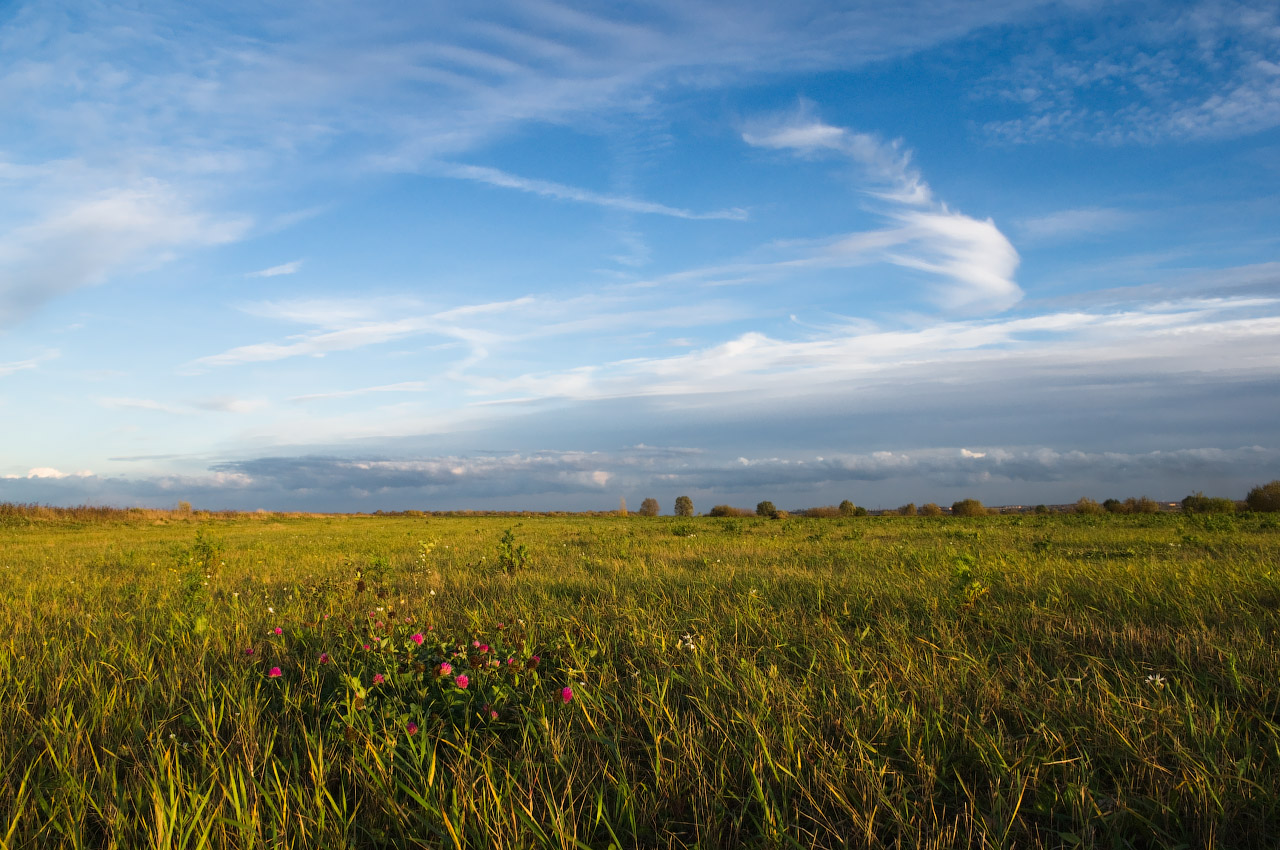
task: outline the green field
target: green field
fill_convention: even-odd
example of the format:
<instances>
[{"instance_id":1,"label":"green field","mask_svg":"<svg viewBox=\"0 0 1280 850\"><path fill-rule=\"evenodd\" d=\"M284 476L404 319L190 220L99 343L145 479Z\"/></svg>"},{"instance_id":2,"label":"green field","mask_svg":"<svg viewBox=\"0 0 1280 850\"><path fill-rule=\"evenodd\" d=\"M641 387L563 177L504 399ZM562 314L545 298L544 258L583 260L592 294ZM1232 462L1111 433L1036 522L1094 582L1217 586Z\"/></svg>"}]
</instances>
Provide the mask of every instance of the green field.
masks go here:
<instances>
[{"instance_id":1,"label":"green field","mask_svg":"<svg viewBox=\"0 0 1280 850\"><path fill-rule=\"evenodd\" d=\"M1275 514L802 519L188 516L155 512L102 515L9 513L0 524L0 847L1174 847L1268 847L1280 842L1280 526Z\"/></svg>"}]
</instances>

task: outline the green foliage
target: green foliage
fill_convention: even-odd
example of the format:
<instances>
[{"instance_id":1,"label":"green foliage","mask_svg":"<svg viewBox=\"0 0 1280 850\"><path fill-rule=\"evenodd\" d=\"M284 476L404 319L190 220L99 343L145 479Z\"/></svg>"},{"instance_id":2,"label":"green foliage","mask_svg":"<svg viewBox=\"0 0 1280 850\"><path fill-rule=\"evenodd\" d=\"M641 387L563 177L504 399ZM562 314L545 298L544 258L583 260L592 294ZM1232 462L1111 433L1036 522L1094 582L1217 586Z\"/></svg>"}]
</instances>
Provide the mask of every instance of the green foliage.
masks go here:
<instances>
[{"instance_id":1,"label":"green foliage","mask_svg":"<svg viewBox=\"0 0 1280 850\"><path fill-rule=\"evenodd\" d=\"M935 503L930 502L923 505L920 510L920 515L928 517L942 516L943 512L940 506Z\"/></svg>"},{"instance_id":2,"label":"green foliage","mask_svg":"<svg viewBox=\"0 0 1280 850\"><path fill-rule=\"evenodd\" d=\"M1094 500L1086 497L1082 497L1073 505L1073 512L1077 514L1094 516L1103 514L1106 510Z\"/></svg>"},{"instance_id":3,"label":"green foliage","mask_svg":"<svg viewBox=\"0 0 1280 850\"><path fill-rule=\"evenodd\" d=\"M682 495L675 500L674 509L674 515L680 517L690 517L694 515L694 508L693 503L690 497Z\"/></svg>"},{"instance_id":4,"label":"green foliage","mask_svg":"<svg viewBox=\"0 0 1280 850\"><path fill-rule=\"evenodd\" d=\"M852 501L846 499L841 501L838 507L840 515L845 516L852 516L856 515L858 508Z\"/></svg>"},{"instance_id":5,"label":"green foliage","mask_svg":"<svg viewBox=\"0 0 1280 850\"><path fill-rule=\"evenodd\" d=\"M755 514L758 516L772 519L778 517L778 510L772 502L766 500L758 503L755 509Z\"/></svg>"},{"instance_id":6,"label":"green foliage","mask_svg":"<svg viewBox=\"0 0 1280 850\"><path fill-rule=\"evenodd\" d=\"M504 573L510 574L525 569L528 563L529 557L528 547L523 543L517 543L512 529L508 528L504 532L497 545L498 564Z\"/></svg>"},{"instance_id":7,"label":"green foliage","mask_svg":"<svg viewBox=\"0 0 1280 850\"><path fill-rule=\"evenodd\" d=\"M1264 485L1259 485L1251 489L1245 499L1249 510L1260 512L1280 512L1280 480L1276 480Z\"/></svg>"},{"instance_id":8,"label":"green foliage","mask_svg":"<svg viewBox=\"0 0 1280 850\"><path fill-rule=\"evenodd\" d=\"M903 516L917 516L917 509L915 503L908 503L901 506L897 511L898 515Z\"/></svg>"},{"instance_id":9,"label":"green foliage","mask_svg":"<svg viewBox=\"0 0 1280 850\"><path fill-rule=\"evenodd\" d=\"M989 512L978 499L965 499L953 503L951 509L952 515L956 516L969 517L986 516Z\"/></svg>"},{"instance_id":10,"label":"green foliage","mask_svg":"<svg viewBox=\"0 0 1280 850\"><path fill-rule=\"evenodd\" d=\"M712 517L732 517L755 516L754 512L747 509L738 508L725 504L715 506L709 511L708 515Z\"/></svg>"},{"instance_id":11,"label":"green foliage","mask_svg":"<svg viewBox=\"0 0 1280 850\"><path fill-rule=\"evenodd\" d=\"M655 498L649 497L643 500L637 513L642 516L651 517L659 516L660 511L660 504Z\"/></svg>"},{"instance_id":12,"label":"green foliage","mask_svg":"<svg viewBox=\"0 0 1280 850\"><path fill-rule=\"evenodd\" d=\"M1207 497L1201 492L1197 491L1196 493L1189 495L1182 500L1182 509L1185 513L1208 514L1225 514L1234 513L1236 509L1235 502L1228 498Z\"/></svg>"}]
</instances>

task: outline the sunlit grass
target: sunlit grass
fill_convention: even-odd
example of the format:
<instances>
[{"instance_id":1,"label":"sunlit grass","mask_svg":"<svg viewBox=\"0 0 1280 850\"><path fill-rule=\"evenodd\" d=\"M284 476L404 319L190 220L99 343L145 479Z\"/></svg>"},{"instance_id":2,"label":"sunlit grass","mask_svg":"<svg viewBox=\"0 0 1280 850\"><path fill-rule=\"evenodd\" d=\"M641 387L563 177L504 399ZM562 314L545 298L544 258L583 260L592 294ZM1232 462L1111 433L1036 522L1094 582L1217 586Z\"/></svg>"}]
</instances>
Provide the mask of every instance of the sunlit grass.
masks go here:
<instances>
[{"instance_id":1,"label":"sunlit grass","mask_svg":"<svg viewBox=\"0 0 1280 850\"><path fill-rule=\"evenodd\" d=\"M207 517L154 514L116 520L89 515L0 525L0 847L445 847L1178 846L1262 847L1280 831L1280 529L1271 517L1058 517L790 519ZM502 568L498 546L507 528L529 554L526 568Z\"/></svg>"}]
</instances>

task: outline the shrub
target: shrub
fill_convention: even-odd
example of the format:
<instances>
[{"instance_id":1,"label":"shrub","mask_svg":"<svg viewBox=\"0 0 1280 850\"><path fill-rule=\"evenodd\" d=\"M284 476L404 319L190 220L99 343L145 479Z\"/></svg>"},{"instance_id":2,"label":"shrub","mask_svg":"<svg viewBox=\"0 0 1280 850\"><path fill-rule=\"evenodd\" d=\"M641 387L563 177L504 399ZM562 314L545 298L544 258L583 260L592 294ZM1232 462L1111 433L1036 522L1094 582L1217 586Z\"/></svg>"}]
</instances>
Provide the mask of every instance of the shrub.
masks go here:
<instances>
[{"instance_id":1,"label":"shrub","mask_svg":"<svg viewBox=\"0 0 1280 850\"><path fill-rule=\"evenodd\" d=\"M661 510L658 502L655 498L649 497L643 500L638 511L638 515L649 517L657 516Z\"/></svg>"},{"instance_id":2,"label":"shrub","mask_svg":"<svg viewBox=\"0 0 1280 850\"><path fill-rule=\"evenodd\" d=\"M979 500L973 499L965 499L953 503L951 510L953 515L969 517L982 516L988 515L988 511Z\"/></svg>"},{"instance_id":3,"label":"shrub","mask_svg":"<svg viewBox=\"0 0 1280 850\"><path fill-rule=\"evenodd\" d=\"M1280 480L1276 480L1264 485L1260 485L1251 489L1245 499L1249 510L1263 512L1280 512Z\"/></svg>"},{"instance_id":4,"label":"shrub","mask_svg":"<svg viewBox=\"0 0 1280 850\"><path fill-rule=\"evenodd\" d=\"M834 518L842 515L838 507L833 505L805 509L802 513L804 516L812 518Z\"/></svg>"},{"instance_id":5,"label":"shrub","mask_svg":"<svg viewBox=\"0 0 1280 850\"><path fill-rule=\"evenodd\" d=\"M898 509L897 513L902 516L917 516L917 509L915 503L907 503Z\"/></svg>"},{"instance_id":6,"label":"shrub","mask_svg":"<svg viewBox=\"0 0 1280 850\"><path fill-rule=\"evenodd\" d=\"M1109 513L1125 513L1125 506L1120 500L1113 498L1107 498L1102 504L1102 508Z\"/></svg>"},{"instance_id":7,"label":"shrub","mask_svg":"<svg viewBox=\"0 0 1280 850\"><path fill-rule=\"evenodd\" d=\"M1196 493L1189 495L1182 500L1182 510L1187 513L1209 513L1216 514L1235 513L1235 502L1230 499L1204 496L1203 492L1197 491Z\"/></svg>"},{"instance_id":8,"label":"shrub","mask_svg":"<svg viewBox=\"0 0 1280 850\"><path fill-rule=\"evenodd\" d=\"M1073 513L1084 515L1099 515L1104 513L1104 508L1094 500L1086 497L1081 497L1075 504L1073 508Z\"/></svg>"},{"instance_id":9,"label":"shrub","mask_svg":"<svg viewBox=\"0 0 1280 850\"><path fill-rule=\"evenodd\" d=\"M770 501L766 500L758 503L754 512L758 516L769 518L777 518L778 514L777 507Z\"/></svg>"},{"instance_id":10,"label":"shrub","mask_svg":"<svg viewBox=\"0 0 1280 850\"><path fill-rule=\"evenodd\" d=\"M857 506L849 500L845 499L839 504L838 509L842 516L856 516Z\"/></svg>"},{"instance_id":11,"label":"shrub","mask_svg":"<svg viewBox=\"0 0 1280 850\"><path fill-rule=\"evenodd\" d=\"M509 528L503 534L497 546L498 564L508 575L526 567L528 562L528 549L526 545L515 541L513 530Z\"/></svg>"},{"instance_id":12,"label":"shrub","mask_svg":"<svg viewBox=\"0 0 1280 850\"><path fill-rule=\"evenodd\" d=\"M1050 510L1047 505L1043 504L1037 504L1033 510L1033 513L1037 515L1045 515L1050 513Z\"/></svg>"},{"instance_id":13,"label":"shrub","mask_svg":"<svg viewBox=\"0 0 1280 850\"><path fill-rule=\"evenodd\" d=\"M714 517L742 517L755 515L753 511L734 507L729 505L722 504L714 506L709 512L709 516Z\"/></svg>"},{"instance_id":14,"label":"shrub","mask_svg":"<svg viewBox=\"0 0 1280 850\"><path fill-rule=\"evenodd\" d=\"M681 495L675 500L674 511L674 515L681 517L691 517L694 513L694 508L693 503L690 497Z\"/></svg>"},{"instance_id":15,"label":"shrub","mask_svg":"<svg viewBox=\"0 0 1280 850\"><path fill-rule=\"evenodd\" d=\"M1136 499L1132 497L1126 499L1124 505L1126 513L1141 514L1151 514L1159 512L1159 504L1150 498L1143 496Z\"/></svg>"},{"instance_id":16,"label":"shrub","mask_svg":"<svg viewBox=\"0 0 1280 850\"><path fill-rule=\"evenodd\" d=\"M934 516L941 516L943 512L940 506L935 503L925 503L920 509L920 515L933 517Z\"/></svg>"}]
</instances>

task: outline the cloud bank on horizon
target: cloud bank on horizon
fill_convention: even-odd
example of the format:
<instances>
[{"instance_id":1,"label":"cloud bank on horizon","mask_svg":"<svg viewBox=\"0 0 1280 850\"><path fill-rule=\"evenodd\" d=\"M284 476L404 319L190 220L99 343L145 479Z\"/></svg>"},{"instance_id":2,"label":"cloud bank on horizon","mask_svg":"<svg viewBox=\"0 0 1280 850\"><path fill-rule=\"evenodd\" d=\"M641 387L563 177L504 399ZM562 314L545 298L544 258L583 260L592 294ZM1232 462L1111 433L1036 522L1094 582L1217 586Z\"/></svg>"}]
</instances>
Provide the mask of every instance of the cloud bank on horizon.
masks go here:
<instances>
[{"instance_id":1,"label":"cloud bank on horizon","mask_svg":"<svg viewBox=\"0 0 1280 850\"><path fill-rule=\"evenodd\" d=\"M848 498L874 506L973 496L992 502L1070 501L1082 495L1178 498L1195 489L1235 496L1280 474L1280 14L1267 2L898 4L651 2L614 10L550 0L461 8L339 3L302 11L286 4L19 3L0 11L0 105L23 120L0 125L0 398L0 500L326 510L426 508L611 508L620 496L816 505Z\"/></svg>"}]
</instances>

